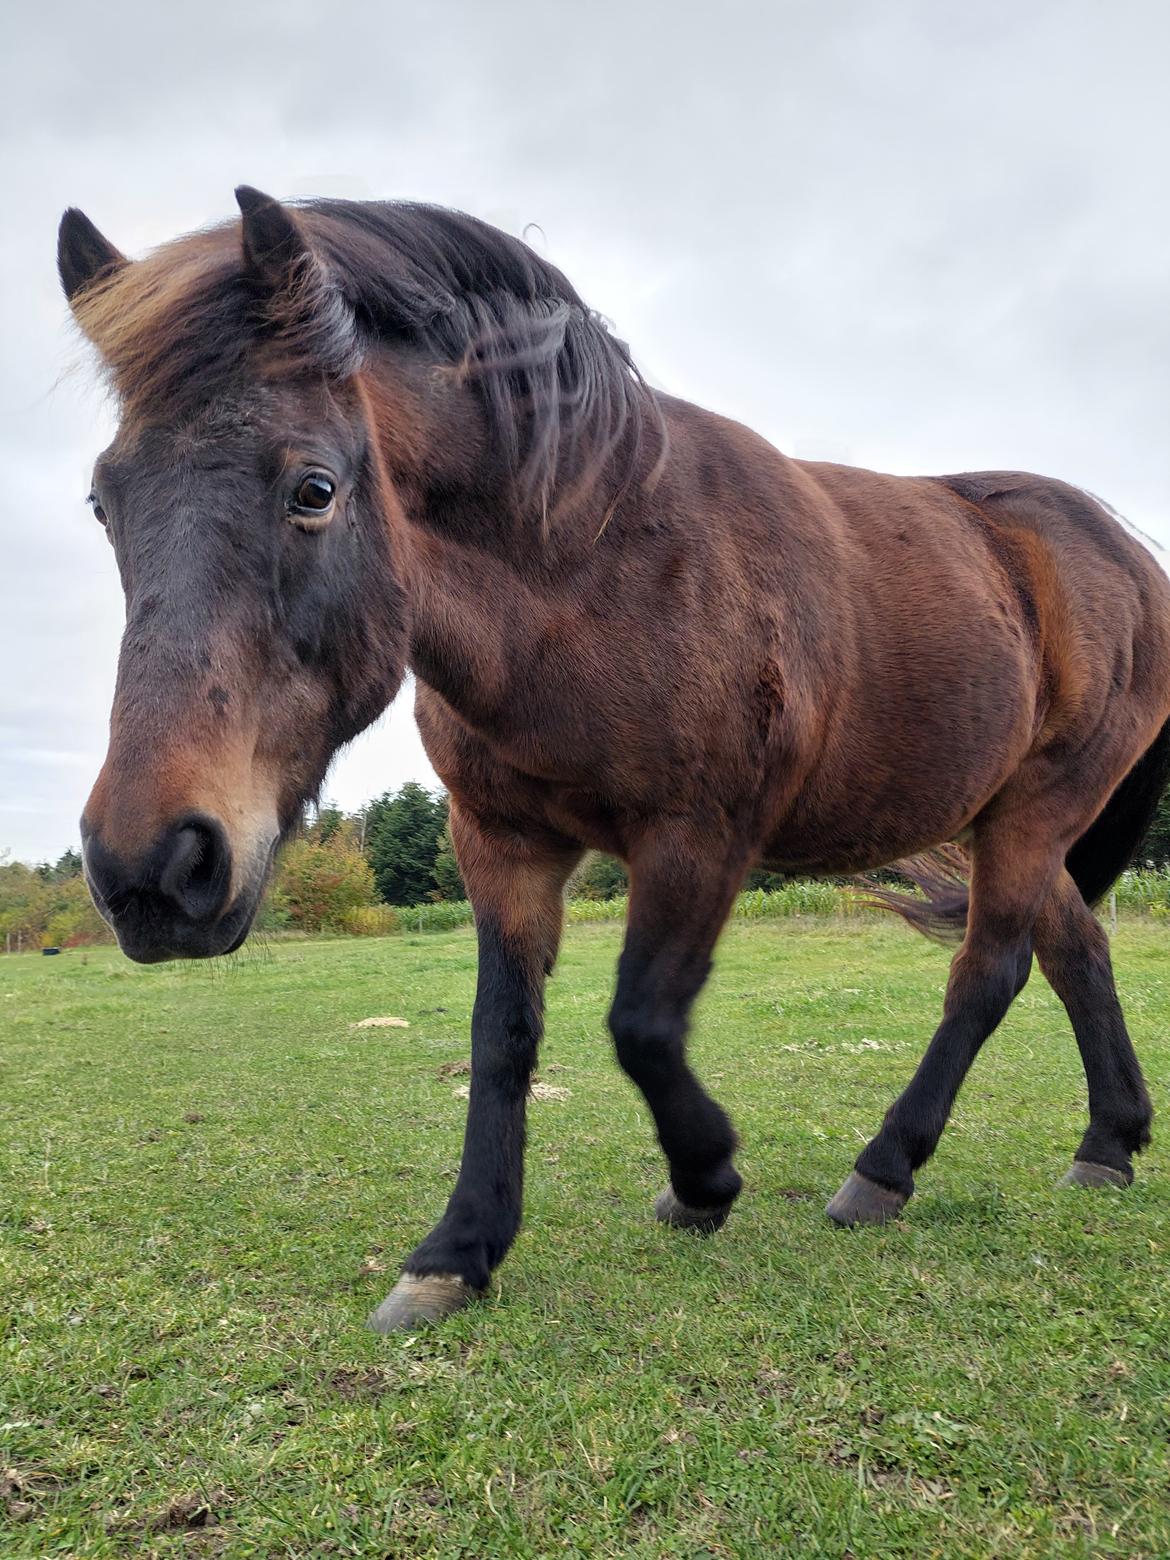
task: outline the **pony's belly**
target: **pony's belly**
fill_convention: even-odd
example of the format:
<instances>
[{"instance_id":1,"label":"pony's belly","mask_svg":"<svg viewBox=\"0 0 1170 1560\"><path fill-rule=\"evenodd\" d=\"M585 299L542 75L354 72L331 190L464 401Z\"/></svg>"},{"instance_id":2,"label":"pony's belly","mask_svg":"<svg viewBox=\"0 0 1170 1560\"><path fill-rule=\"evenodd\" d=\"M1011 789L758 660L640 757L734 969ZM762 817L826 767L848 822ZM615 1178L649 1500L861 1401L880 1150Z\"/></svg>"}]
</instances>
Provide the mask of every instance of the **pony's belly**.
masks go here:
<instances>
[{"instance_id":1,"label":"pony's belly","mask_svg":"<svg viewBox=\"0 0 1170 1560\"><path fill-rule=\"evenodd\" d=\"M794 876L844 876L876 870L961 837L967 831L956 829L915 836L892 834L881 840L866 841L852 840L825 841L823 849L809 849L807 844L781 837L770 842L761 861L761 866L767 870Z\"/></svg>"},{"instance_id":2,"label":"pony's belly","mask_svg":"<svg viewBox=\"0 0 1170 1560\"><path fill-rule=\"evenodd\" d=\"M860 782L848 797L816 797L815 791L806 790L764 848L763 861L769 870L816 875L853 873L876 869L933 847L965 837L972 820L993 797L1015 765L1011 760L1001 765L981 767L981 772L943 778L929 789L906 784L877 797Z\"/></svg>"}]
</instances>

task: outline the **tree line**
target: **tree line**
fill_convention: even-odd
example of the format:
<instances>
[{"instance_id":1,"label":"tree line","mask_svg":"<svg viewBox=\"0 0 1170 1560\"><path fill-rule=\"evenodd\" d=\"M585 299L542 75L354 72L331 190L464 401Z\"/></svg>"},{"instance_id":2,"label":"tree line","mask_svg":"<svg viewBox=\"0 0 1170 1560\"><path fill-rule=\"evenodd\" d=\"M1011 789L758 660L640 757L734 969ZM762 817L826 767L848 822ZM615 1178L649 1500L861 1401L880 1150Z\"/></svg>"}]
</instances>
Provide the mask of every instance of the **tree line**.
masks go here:
<instances>
[{"instance_id":1,"label":"tree line","mask_svg":"<svg viewBox=\"0 0 1170 1560\"><path fill-rule=\"evenodd\" d=\"M269 929L334 930L369 933L392 929L394 908L444 900L463 900L466 896L450 837L447 796L431 793L416 782L407 782L396 793L385 793L354 813L344 813L335 803L325 802L282 852L260 925Z\"/></svg>"},{"instance_id":2,"label":"tree line","mask_svg":"<svg viewBox=\"0 0 1170 1560\"><path fill-rule=\"evenodd\" d=\"M259 924L269 929L377 931L391 928L394 908L441 900L463 900L466 895L450 839L447 798L409 781L396 792L383 794L351 814L329 801L313 811L281 853ZM0 949L15 951L49 945L67 947L112 941L112 935L92 904L83 878L80 852L70 848L55 862L32 866L0 856Z\"/></svg>"},{"instance_id":3,"label":"tree line","mask_svg":"<svg viewBox=\"0 0 1170 1560\"><path fill-rule=\"evenodd\" d=\"M417 782L407 782L396 793L387 792L351 814L328 801L317 808L282 852L259 923L261 928L377 934L396 929L402 908L436 902L465 900L466 894L451 841L447 796L433 793ZM80 852L69 849L55 862L32 866L0 856L0 950L15 951L50 945L70 947L112 941L112 935L93 907L83 879ZM590 851L570 879L567 896L580 900L608 900L627 893L628 877L620 861ZM1140 865L1170 867L1170 791L1166 792L1136 860ZM759 871L750 874L745 887L774 889L784 881L778 875Z\"/></svg>"}]
</instances>

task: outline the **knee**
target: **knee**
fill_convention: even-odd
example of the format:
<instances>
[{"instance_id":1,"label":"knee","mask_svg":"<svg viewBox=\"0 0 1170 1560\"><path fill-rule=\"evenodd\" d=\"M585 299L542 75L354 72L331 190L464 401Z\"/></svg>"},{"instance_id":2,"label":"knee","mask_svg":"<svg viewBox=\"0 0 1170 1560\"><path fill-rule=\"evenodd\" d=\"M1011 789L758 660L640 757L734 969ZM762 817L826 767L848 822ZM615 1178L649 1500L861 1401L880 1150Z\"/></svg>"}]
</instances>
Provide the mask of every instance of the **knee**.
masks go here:
<instances>
[{"instance_id":1,"label":"knee","mask_svg":"<svg viewBox=\"0 0 1170 1560\"><path fill-rule=\"evenodd\" d=\"M649 1023L645 1005L629 995L619 991L609 1012L608 1023L614 1043L618 1061L625 1071L634 1075L649 1045Z\"/></svg>"},{"instance_id":2,"label":"knee","mask_svg":"<svg viewBox=\"0 0 1170 1560\"><path fill-rule=\"evenodd\" d=\"M649 1078L657 1071L670 1066L677 1056L681 1035L681 1026L674 1024L654 1006L636 994L619 992L611 1008L608 1020L618 1061L625 1072L638 1083Z\"/></svg>"}]
</instances>

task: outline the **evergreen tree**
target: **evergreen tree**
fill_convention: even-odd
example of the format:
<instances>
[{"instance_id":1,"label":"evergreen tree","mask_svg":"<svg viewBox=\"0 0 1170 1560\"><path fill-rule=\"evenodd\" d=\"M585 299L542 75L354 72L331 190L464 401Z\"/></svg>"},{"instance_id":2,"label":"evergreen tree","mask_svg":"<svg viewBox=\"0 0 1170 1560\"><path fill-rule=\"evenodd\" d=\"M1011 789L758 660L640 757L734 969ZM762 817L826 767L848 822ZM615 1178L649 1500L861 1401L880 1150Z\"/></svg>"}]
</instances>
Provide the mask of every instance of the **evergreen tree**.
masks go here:
<instances>
[{"instance_id":1,"label":"evergreen tree","mask_svg":"<svg viewBox=\"0 0 1170 1560\"><path fill-rule=\"evenodd\" d=\"M449 824L445 824L440 839L433 872L438 898L445 901L465 900L468 896L460 872L451 837Z\"/></svg>"},{"instance_id":2,"label":"evergreen tree","mask_svg":"<svg viewBox=\"0 0 1170 1560\"><path fill-rule=\"evenodd\" d=\"M413 905L432 899L435 886L434 868L447 818L446 798L434 798L418 782L407 782L394 796L388 793L370 804L366 817L366 854L374 873L379 896L388 904Z\"/></svg>"},{"instance_id":3,"label":"evergreen tree","mask_svg":"<svg viewBox=\"0 0 1170 1560\"><path fill-rule=\"evenodd\" d=\"M346 820L341 808L334 802L328 801L318 807L313 823L306 829L305 836L319 844L326 844L341 832Z\"/></svg>"}]
</instances>

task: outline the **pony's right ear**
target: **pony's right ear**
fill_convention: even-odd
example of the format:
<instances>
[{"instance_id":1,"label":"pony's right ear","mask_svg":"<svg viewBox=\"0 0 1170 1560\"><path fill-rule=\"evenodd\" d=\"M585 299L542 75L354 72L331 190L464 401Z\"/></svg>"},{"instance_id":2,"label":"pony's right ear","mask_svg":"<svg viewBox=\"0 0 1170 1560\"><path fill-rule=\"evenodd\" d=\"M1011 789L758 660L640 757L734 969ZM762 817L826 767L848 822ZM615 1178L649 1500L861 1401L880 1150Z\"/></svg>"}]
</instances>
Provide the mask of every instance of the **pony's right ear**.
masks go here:
<instances>
[{"instance_id":1,"label":"pony's right ear","mask_svg":"<svg viewBox=\"0 0 1170 1560\"><path fill-rule=\"evenodd\" d=\"M59 225L57 257L59 275L67 299L72 303L80 291L100 276L111 273L127 263L126 257L107 240L84 213L76 208L68 208Z\"/></svg>"},{"instance_id":2,"label":"pony's right ear","mask_svg":"<svg viewBox=\"0 0 1170 1560\"><path fill-rule=\"evenodd\" d=\"M277 200L252 187L241 184L234 192L240 209L244 274L261 289L265 299L264 313L274 333L294 356L303 356L332 377L343 378L355 371L361 358L354 315L326 264L316 255L294 212Z\"/></svg>"},{"instance_id":3,"label":"pony's right ear","mask_svg":"<svg viewBox=\"0 0 1170 1560\"><path fill-rule=\"evenodd\" d=\"M242 185L236 188L235 195L242 217L242 235L245 269L257 281L261 282L274 294L295 286L299 271L313 264L312 254L307 241L293 215L277 200L250 186Z\"/></svg>"}]
</instances>

